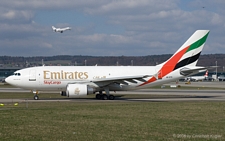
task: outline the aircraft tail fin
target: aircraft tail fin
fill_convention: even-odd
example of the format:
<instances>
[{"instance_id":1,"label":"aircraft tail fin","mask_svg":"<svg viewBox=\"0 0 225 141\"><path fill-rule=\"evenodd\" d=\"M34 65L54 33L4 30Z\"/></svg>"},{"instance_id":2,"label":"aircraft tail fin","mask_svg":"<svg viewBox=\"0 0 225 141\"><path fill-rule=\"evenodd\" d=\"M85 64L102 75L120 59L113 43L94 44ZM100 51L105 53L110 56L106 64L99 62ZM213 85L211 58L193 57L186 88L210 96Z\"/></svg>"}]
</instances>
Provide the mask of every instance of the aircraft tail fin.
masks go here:
<instances>
[{"instance_id":1,"label":"aircraft tail fin","mask_svg":"<svg viewBox=\"0 0 225 141\"><path fill-rule=\"evenodd\" d=\"M180 47L177 51L170 59L178 61L175 67L175 69L184 66L196 66L198 60L202 50L204 46L209 33L209 30L198 30Z\"/></svg>"},{"instance_id":2,"label":"aircraft tail fin","mask_svg":"<svg viewBox=\"0 0 225 141\"><path fill-rule=\"evenodd\" d=\"M162 77L175 70L181 68L185 67L189 67L191 68L195 67L198 61L200 55L204 46L209 33L209 30L197 30L181 47L177 50L173 56L163 63L158 65L160 68L159 72L157 72L162 74L158 74Z\"/></svg>"},{"instance_id":3,"label":"aircraft tail fin","mask_svg":"<svg viewBox=\"0 0 225 141\"><path fill-rule=\"evenodd\" d=\"M168 74L178 69L180 69L180 71L179 73L185 76L186 75L192 74L200 71L206 69L205 67L197 67L196 65L198 61L200 55L204 46L209 33L209 30L197 30L173 55L173 56L168 59L168 60L161 64L157 65L157 71L154 77L151 77L149 80L139 86L141 86L156 81L157 79L161 79Z\"/></svg>"},{"instance_id":4,"label":"aircraft tail fin","mask_svg":"<svg viewBox=\"0 0 225 141\"><path fill-rule=\"evenodd\" d=\"M56 28L53 26L52 27L52 28L55 32Z\"/></svg>"},{"instance_id":5,"label":"aircraft tail fin","mask_svg":"<svg viewBox=\"0 0 225 141\"><path fill-rule=\"evenodd\" d=\"M204 77L208 77L208 71L207 69L205 74Z\"/></svg>"},{"instance_id":6,"label":"aircraft tail fin","mask_svg":"<svg viewBox=\"0 0 225 141\"><path fill-rule=\"evenodd\" d=\"M194 73L199 72L199 70L203 70L207 68L203 67L197 67L196 65L202 50L204 46L209 33L209 30L197 30L180 48L176 51L174 55L166 61L164 63L157 65L157 68L155 76L150 78L149 80L142 84L140 86L156 81L157 79L161 79L168 74L178 69L180 69L179 73L182 75L188 75Z\"/></svg>"}]
</instances>

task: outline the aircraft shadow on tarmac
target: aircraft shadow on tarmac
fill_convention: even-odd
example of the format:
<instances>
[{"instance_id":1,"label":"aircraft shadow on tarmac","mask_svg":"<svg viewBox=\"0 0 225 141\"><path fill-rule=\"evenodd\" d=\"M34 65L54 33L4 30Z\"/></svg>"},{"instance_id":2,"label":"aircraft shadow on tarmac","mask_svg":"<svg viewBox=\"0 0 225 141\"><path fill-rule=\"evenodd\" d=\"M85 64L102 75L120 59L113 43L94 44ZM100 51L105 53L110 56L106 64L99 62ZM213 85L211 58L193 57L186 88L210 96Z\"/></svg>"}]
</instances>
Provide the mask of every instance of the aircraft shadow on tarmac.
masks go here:
<instances>
[{"instance_id":1,"label":"aircraft shadow on tarmac","mask_svg":"<svg viewBox=\"0 0 225 141\"><path fill-rule=\"evenodd\" d=\"M163 96L155 97L157 96L151 97L152 96L147 97L143 97L137 98L138 97L125 98L124 95L120 95L122 96L115 96L115 99L118 100L125 100L140 99L151 99L149 100L154 99L177 99L184 98L182 99L189 98L187 99L191 98L195 99L196 98L201 98L205 99L210 98L215 98L219 96L190 96L184 95L186 96L179 95L181 96L177 95Z\"/></svg>"},{"instance_id":2,"label":"aircraft shadow on tarmac","mask_svg":"<svg viewBox=\"0 0 225 141\"><path fill-rule=\"evenodd\" d=\"M163 100L168 99L168 100L175 99L184 99L182 100L189 99L204 99L208 100L207 99L219 97L220 96L198 96L176 95L157 96L152 96L151 98L151 95L142 97L144 96L139 97L137 96L134 97L130 96L132 97L128 97L125 95L116 95L115 98L116 101L120 100L123 101L135 101L140 99L141 100L151 100L149 101L156 99L160 100L161 99L165 99ZM91 97L91 98L84 97L81 97L77 98L39 98L41 99L36 101L46 101L44 100L49 101L114 101L112 100L99 100L95 98ZM34 100L31 98L27 98L29 99L25 99L28 100Z\"/></svg>"}]
</instances>

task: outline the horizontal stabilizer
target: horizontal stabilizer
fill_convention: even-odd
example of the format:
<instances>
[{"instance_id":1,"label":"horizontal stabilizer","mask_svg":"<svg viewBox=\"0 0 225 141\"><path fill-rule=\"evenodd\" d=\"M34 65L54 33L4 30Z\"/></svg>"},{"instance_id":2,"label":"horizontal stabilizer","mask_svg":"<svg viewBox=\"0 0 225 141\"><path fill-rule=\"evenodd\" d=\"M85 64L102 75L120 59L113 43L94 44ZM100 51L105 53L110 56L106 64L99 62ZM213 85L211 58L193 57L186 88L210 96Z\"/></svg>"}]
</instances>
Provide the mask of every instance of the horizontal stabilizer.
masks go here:
<instances>
[{"instance_id":1,"label":"horizontal stabilizer","mask_svg":"<svg viewBox=\"0 0 225 141\"><path fill-rule=\"evenodd\" d=\"M184 68L180 70L180 74L186 76L196 74L204 70L205 71L208 69L205 67L195 67L193 68Z\"/></svg>"}]
</instances>

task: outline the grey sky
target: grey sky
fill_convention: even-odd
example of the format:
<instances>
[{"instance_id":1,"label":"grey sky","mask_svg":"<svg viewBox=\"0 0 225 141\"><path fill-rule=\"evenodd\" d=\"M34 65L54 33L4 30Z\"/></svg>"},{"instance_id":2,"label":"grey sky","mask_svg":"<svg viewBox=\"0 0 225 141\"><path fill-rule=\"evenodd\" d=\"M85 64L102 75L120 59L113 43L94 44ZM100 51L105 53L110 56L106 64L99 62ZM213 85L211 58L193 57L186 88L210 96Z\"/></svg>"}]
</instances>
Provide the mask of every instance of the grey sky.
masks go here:
<instances>
[{"instance_id":1,"label":"grey sky","mask_svg":"<svg viewBox=\"0 0 225 141\"><path fill-rule=\"evenodd\" d=\"M191 0L187 1L183 0L95 0L39 0L22 0L18 1L6 0L0 0L0 46L1 50L0 55L13 56L41 56L64 55L82 55L105 56L119 56L123 55L130 56L139 56L159 54L173 54L191 35L195 30L202 29L210 29L210 33L204 49L202 53L206 54L225 53L225 8L225 0ZM62 33L52 32L51 25L58 27L70 26L73 30Z\"/></svg>"}]
</instances>

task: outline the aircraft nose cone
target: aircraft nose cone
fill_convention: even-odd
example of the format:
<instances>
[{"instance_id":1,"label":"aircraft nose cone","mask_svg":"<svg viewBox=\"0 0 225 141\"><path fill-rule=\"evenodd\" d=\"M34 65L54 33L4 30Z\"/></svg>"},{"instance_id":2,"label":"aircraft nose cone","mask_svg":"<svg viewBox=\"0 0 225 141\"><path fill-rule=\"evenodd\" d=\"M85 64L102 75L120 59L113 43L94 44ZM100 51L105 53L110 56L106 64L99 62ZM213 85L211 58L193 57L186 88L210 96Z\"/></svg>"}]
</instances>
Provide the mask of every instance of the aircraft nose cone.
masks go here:
<instances>
[{"instance_id":1,"label":"aircraft nose cone","mask_svg":"<svg viewBox=\"0 0 225 141\"><path fill-rule=\"evenodd\" d=\"M24 83L21 83L21 79L19 78L15 78L14 76L10 76L6 78L5 81L7 83L11 85L18 86Z\"/></svg>"},{"instance_id":2,"label":"aircraft nose cone","mask_svg":"<svg viewBox=\"0 0 225 141\"><path fill-rule=\"evenodd\" d=\"M14 77L10 76L6 78L5 77L5 82L12 85L14 84L13 78Z\"/></svg>"},{"instance_id":3,"label":"aircraft nose cone","mask_svg":"<svg viewBox=\"0 0 225 141\"><path fill-rule=\"evenodd\" d=\"M5 78L5 82L10 84L10 77L6 77L8 78Z\"/></svg>"}]
</instances>

